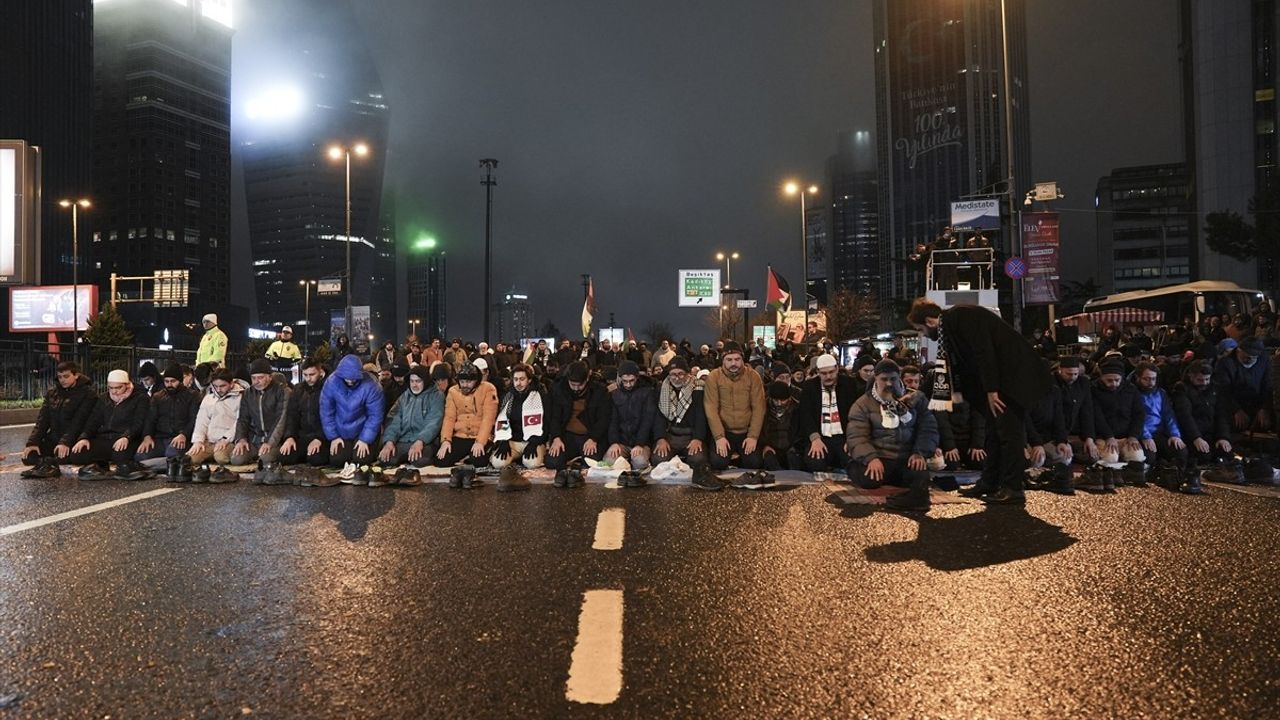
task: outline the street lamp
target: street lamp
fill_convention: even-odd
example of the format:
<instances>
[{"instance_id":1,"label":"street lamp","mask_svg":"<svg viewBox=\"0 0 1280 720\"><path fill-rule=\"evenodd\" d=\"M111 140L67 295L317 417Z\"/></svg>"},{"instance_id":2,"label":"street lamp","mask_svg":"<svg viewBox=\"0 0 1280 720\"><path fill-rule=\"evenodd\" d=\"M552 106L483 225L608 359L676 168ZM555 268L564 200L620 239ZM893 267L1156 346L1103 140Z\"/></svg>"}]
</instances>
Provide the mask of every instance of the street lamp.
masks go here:
<instances>
[{"instance_id":1,"label":"street lamp","mask_svg":"<svg viewBox=\"0 0 1280 720\"><path fill-rule=\"evenodd\" d=\"M739 259L740 255L736 251L727 254L723 252L718 252L715 256L717 260L725 262L725 272L726 276L725 281L724 288L732 289L730 269L730 261Z\"/></svg>"},{"instance_id":2,"label":"street lamp","mask_svg":"<svg viewBox=\"0 0 1280 720\"><path fill-rule=\"evenodd\" d=\"M299 285L303 286L305 291L305 309L304 311L306 328L304 338L304 353L309 355L310 316L309 311L309 300L311 288L317 284L317 280L304 280L299 280Z\"/></svg>"},{"instance_id":3,"label":"street lamp","mask_svg":"<svg viewBox=\"0 0 1280 720\"><path fill-rule=\"evenodd\" d=\"M806 327L808 320L808 285L809 271L807 257L806 200L806 196L815 195L818 191L818 187L810 184L807 188L803 188L797 183L792 181L785 184L785 192L789 195L799 195L800 203L800 235L802 250L802 298L805 315Z\"/></svg>"},{"instance_id":4,"label":"street lamp","mask_svg":"<svg viewBox=\"0 0 1280 720\"><path fill-rule=\"evenodd\" d=\"M367 144L360 142L349 147L337 145L331 146L328 150L329 157L333 160L345 158L345 232L346 256L345 260L346 268L344 280L346 285L346 306L344 314L344 321L350 334L352 298L351 241L351 157L352 153L362 157L369 153L369 148Z\"/></svg>"},{"instance_id":5,"label":"street lamp","mask_svg":"<svg viewBox=\"0 0 1280 720\"><path fill-rule=\"evenodd\" d=\"M418 325L422 322L420 319L409 319L410 332L410 336L416 336L416 329Z\"/></svg>"},{"instance_id":6,"label":"street lamp","mask_svg":"<svg viewBox=\"0 0 1280 720\"><path fill-rule=\"evenodd\" d=\"M70 208L72 213L73 257L73 356L78 346L79 319L78 312L78 268L79 264L78 247L78 212L80 208L88 209L92 206L90 200L81 198L82 199L62 199L57 202L63 208Z\"/></svg>"},{"instance_id":7,"label":"street lamp","mask_svg":"<svg viewBox=\"0 0 1280 720\"><path fill-rule=\"evenodd\" d=\"M493 188L496 184L493 174L499 161L493 158L479 159L479 166L485 170L485 176L481 183L486 189L485 240L484 269L484 295L483 310L484 326L481 336L485 341L489 341L491 302L491 229Z\"/></svg>"}]
</instances>

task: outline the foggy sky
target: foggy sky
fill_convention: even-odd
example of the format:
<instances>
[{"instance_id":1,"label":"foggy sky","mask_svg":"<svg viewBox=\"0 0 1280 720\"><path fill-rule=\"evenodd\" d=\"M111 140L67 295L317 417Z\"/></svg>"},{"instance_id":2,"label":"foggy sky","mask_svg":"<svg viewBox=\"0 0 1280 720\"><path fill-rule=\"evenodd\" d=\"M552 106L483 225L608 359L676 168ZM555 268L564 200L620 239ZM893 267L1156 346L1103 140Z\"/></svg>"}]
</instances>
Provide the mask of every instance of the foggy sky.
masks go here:
<instances>
[{"instance_id":1,"label":"foggy sky","mask_svg":"<svg viewBox=\"0 0 1280 720\"><path fill-rule=\"evenodd\" d=\"M387 187L395 192L402 237L428 231L439 239L449 258L448 332L476 338L481 324L484 200L477 160L485 156L500 159L494 209L494 295L514 285L532 297L538 324L550 319L569 335L577 334L582 272L593 274L598 305L597 329L615 312L618 325L639 330L651 319L666 321L695 342L713 335L700 310L676 308L676 269L714 267L717 250L736 250L744 255L732 268L734 281L762 297L766 263L771 263L798 287L800 272L799 208L779 187L789 177L820 183L841 129L874 129L875 103L870 2L863 0L745 0L655 1L528 0L371 0L358 4L363 33L379 67L392 115ZM1029 70L1034 177L1018 181L1058 180L1068 196L1061 202L1066 279L1096 276L1093 195L1097 180L1114 167L1182 161L1175 3L1159 0L1076 0L1071 3L1028 2ZM266 19L271 3L261 2L242 17L237 43L254 36L242 22ZM236 72L244 70L244 55L237 47Z\"/></svg>"}]
</instances>

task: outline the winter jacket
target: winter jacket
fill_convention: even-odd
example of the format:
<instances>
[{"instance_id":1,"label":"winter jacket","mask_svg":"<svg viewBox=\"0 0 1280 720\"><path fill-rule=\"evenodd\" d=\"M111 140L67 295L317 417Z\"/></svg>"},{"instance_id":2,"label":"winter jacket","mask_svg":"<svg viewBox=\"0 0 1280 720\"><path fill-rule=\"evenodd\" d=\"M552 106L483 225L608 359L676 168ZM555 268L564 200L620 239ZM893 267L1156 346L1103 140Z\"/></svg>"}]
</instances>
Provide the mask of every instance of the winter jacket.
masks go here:
<instances>
[{"instance_id":1,"label":"winter jacket","mask_svg":"<svg viewBox=\"0 0 1280 720\"><path fill-rule=\"evenodd\" d=\"M939 447L945 452L958 449L962 450L981 449L985 448L986 438L986 418L981 412L974 411L971 404L966 402L954 402L952 411L933 411L939 432Z\"/></svg>"},{"instance_id":2,"label":"winter jacket","mask_svg":"<svg viewBox=\"0 0 1280 720\"><path fill-rule=\"evenodd\" d=\"M201 338L197 352L195 364L199 365L207 362L215 362L219 366L224 366L228 343L226 334L219 327L215 326L208 329Z\"/></svg>"},{"instance_id":3,"label":"winter jacket","mask_svg":"<svg viewBox=\"0 0 1280 720\"><path fill-rule=\"evenodd\" d=\"M762 446L771 447L776 451L783 454L803 437L800 428L801 422L799 405L794 399L789 399L780 407L770 404L766 411L760 439Z\"/></svg>"},{"instance_id":4,"label":"winter jacket","mask_svg":"<svg viewBox=\"0 0 1280 720\"><path fill-rule=\"evenodd\" d=\"M689 407L679 424L675 423L665 417L660 410L655 408L654 425L654 441L672 436L680 436L699 440L705 443L708 441L709 428L706 420L705 409L704 390L695 388L692 394ZM655 403L660 394L660 388L655 391Z\"/></svg>"},{"instance_id":5,"label":"winter jacket","mask_svg":"<svg viewBox=\"0 0 1280 720\"><path fill-rule=\"evenodd\" d=\"M900 422L897 428L884 428L881 406L869 393L862 396L851 407L846 427L846 447L851 457L864 465L877 458L886 461L894 461L913 453L925 458L931 457L938 446L937 424L932 412L928 410L928 398L921 393L911 392L900 399L910 410L911 418L910 422Z\"/></svg>"},{"instance_id":6,"label":"winter jacket","mask_svg":"<svg viewBox=\"0 0 1280 720\"><path fill-rule=\"evenodd\" d=\"M498 410L496 388L490 383L481 380L470 394L464 394L459 386L450 387L445 398L444 416L440 435L446 441L450 441L455 437L471 439L487 444L493 437Z\"/></svg>"},{"instance_id":7,"label":"winter jacket","mask_svg":"<svg viewBox=\"0 0 1280 720\"><path fill-rule=\"evenodd\" d=\"M821 418L823 402L823 391L820 378L814 377L800 384L800 402L798 418L800 437L811 440L821 436ZM853 377L839 373L836 379L835 391L837 407L840 417L837 423L843 432L844 422L847 418L849 410L861 394L857 383Z\"/></svg>"},{"instance_id":8,"label":"winter jacket","mask_svg":"<svg viewBox=\"0 0 1280 720\"><path fill-rule=\"evenodd\" d=\"M1080 377L1073 383L1067 384L1055 378L1055 384L1059 392L1065 424L1069 435L1075 435L1087 439L1097 438L1094 419L1093 395L1088 378Z\"/></svg>"},{"instance_id":9,"label":"winter jacket","mask_svg":"<svg viewBox=\"0 0 1280 720\"><path fill-rule=\"evenodd\" d=\"M445 395L432 384L416 395L410 391L402 393L391 408L382 437L383 442L404 442L411 443L420 441L425 445L435 442L439 437L444 415Z\"/></svg>"},{"instance_id":10,"label":"winter jacket","mask_svg":"<svg viewBox=\"0 0 1280 720\"><path fill-rule=\"evenodd\" d=\"M200 393L192 389L180 386L172 393L166 388L151 397L149 412L143 431L143 437L162 438L172 438L183 434L189 441L192 436L201 399Z\"/></svg>"},{"instance_id":11,"label":"winter jacket","mask_svg":"<svg viewBox=\"0 0 1280 720\"><path fill-rule=\"evenodd\" d=\"M652 385L638 381L632 390L625 390L620 386L611 393L612 408L608 438L609 444L621 444L629 447L634 446L649 445L653 437L653 430L657 413L657 399L655 390Z\"/></svg>"},{"instance_id":12,"label":"winter jacket","mask_svg":"<svg viewBox=\"0 0 1280 720\"><path fill-rule=\"evenodd\" d=\"M608 391L603 384L593 380L589 381L584 389L584 398L577 398L569 387L567 377L557 381L550 390L547 412L547 438L552 439L559 438L563 439L572 416L574 399L585 399L585 405L580 418L587 431L586 436L598 443L606 443L608 439L612 412L612 403Z\"/></svg>"},{"instance_id":13,"label":"winter jacket","mask_svg":"<svg viewBox=\"0 0 1280 720\"><path fill-rule=\"evenodd\" d=\"M1246 368L1241 364L1236 356L1232 354L1218 362L1211 380L1217 386L1229 415L1241 410L1252 416L1262 409L1271 407L1272 397L1269 368L1271 359L1264 355L1258 358L1252 367Z\"/></svg>"},{"instance_id":14,"label":"winter jacket","mask_svg":"<svg viewBox=\"0 0 1280 720\"><path fill-rule=\"evenodd\" d=\"M323 438L323 429L320 419L320 396L324 384L323 380L314 387L303 382L292 388L289 403L286 405L284 439L292 438L300 444L313 440Z\"/></svg>"},{"instance_id":15,"label":"winter jacket","mask_svg":"<svg viewBox=\"0 0 1280 720\"><path fill-rule=\"evenodd\" d=\"M1139 439L1150 439L1160 435L1171 437L1181 437L1181 431L1177 423L1173 404L1168 394L1162 389L1157 387L1149 391L1143 390L1139 391L1144 410L1142 433Z\"/></svg>"},{"instance_id":16,"label":"winter jacket","mask_svg":"<svg viewBox=\"0 0 1280 720\"><path fill-rule=\"evenodd\" d=\"M1026 413L1025 426L1028 445L1032 447L1049 443L1062 444L1067 442L1068 436L1063 411L1060 392L1056 386Z\"/></svg>"},{"instance_id":17,"label":"winter jacket","mask_svg":"<svg viewBox=\"0 0 1280 720\"><path fill-rule=\"evenodd\" d=\"M27 446L38 446L46 437L55 444L71 445L75 443L97 403L97 394L93 388L90 379L83 375L78 375L74 384L68 389L56 383L47 391L35 423L27 441Z\"/></svg>"},{"instance_id":18,"label":"winter jacket","mask_svg":"<svg viewBox=\"0 0 1280 720\"><path fill-rule=\"evenodd\" d=\"M123 401L116 403L108 395L104 395L96 405L80 434L80 439L108 439L113 441L123 438L140 441L150 406L150 397L145 393L140 385L135 383L131 385L131 392Z\"/></svg>"},{"instance_id":19,"label":"winter jacket","mask_svg":"<svg viewBox=\"0 0 1280 720\"><path fill-rule=\"evenodd\" d=\"M233 441L236 432L242 395L249 385L241 380L233 381L227 393L220 397L211 388L201 399L192 438L193 443L217 443L224 440Z\"/></svg>"},{"instance_id":20,"label":"winter jacket","mask_svg":"<svg viewBox=\"0 0 1280 720\"><path fill-rule=\"evenodd\" d=\"M1172 398L1176 420L1182 433L1181 437L1189 443L1201 438L1209 443L1231 438L1230 414L1226 409L1218 389L1211 384L1202 390L1190 383L1180 382L1175 387Z\"/></svg>"},{"instance_id":21,"label":"winter jacket","mask_svg":"<svg viewBox=\"0 0 1280 720\"><path fill-rule=\"evenodd\" d=\"M751 367L744 367L736 378L732 378L721 368L714 369L707 377L704 389L704 401L707 418L713 440L718 440L730 432L758 439L762 428L767 402L762 381L758 373Z\"/></svg>"},{"instance_id":22,"label":"winter jacket","mask_svg":"<svg viewBox=\"0 0 1280 720\"><path fill-rule=\"evenodd\" d=\"M1095 412L1095 428L1097 432L1097 439L1141 438L1146 411L1136 386L1127 381L1122 381L1116 391L1107 390L1098 379L1093 385L1093 400Z\"/></svg>"},{"instance_id":23,"label":"winter jacket","mask_svg":"<svg viewBox=\"0 0 1280 720\"><path fill-rule=\"evenodd\" d=\"M291 390L281 383L274 381L263 391L259 391L251 386L243 395L239 410L235 441L246 440L253 444L265 443L277 448L285 438L285 418Z\"/></svg>"},{"instance_id":24,"label":"winter jacket","mask_svg":"<svg viewBox=\"0 0 1280 720\"><path fill-rule=\"evenodd\" d=\"M352 439L369 444L376 442L383 416L384 400L382 391L376 378L362 370L360 359L353 355L347 355L340 360L332 379L326 382L321 392L320 403L321 423L326 440ZM349 387L346 382L354 382L354 386Z\"/></svg>"}]
</instances>

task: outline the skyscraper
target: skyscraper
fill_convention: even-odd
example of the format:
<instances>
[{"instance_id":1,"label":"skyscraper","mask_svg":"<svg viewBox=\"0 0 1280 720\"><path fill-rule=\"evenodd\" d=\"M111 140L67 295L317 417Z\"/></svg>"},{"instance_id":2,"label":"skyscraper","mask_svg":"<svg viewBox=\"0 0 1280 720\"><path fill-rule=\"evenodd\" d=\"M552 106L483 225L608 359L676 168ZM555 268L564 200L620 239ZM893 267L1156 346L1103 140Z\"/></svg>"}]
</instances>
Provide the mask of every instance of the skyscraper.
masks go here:
<instances>
[{"instance_id":1,"label":"skyscraper","mask_svg":"<svg viewBox=\"0 0 1280 720\"><path fill-rule=\"evenodd\" d=\"M1190 211L1193 200L1189 173L1184 163L1116 169L1099 180L1096 192L1098 252L1101 291L1106 294L1186 282L1190 280L1190 256L1189 231L1194 225L1195 216Z\"/></svg>"},{"instance_id":2,"label":"skyscraper","mask_svg":"<svg viewBox=\"0 0 1280 720\"><path fill-rule=\"evenodd\" d=\"M149 276L156 270L189 269L189 308L158 309L146 304L121 305L140 343L161 343L166 333L193 341L199 332L199 316L216 311L227 326L237 314L230 296L230 100L231 30L230 0L101 0L95 4L95 118L93 160L94 230L91 243L93 270L107 298L109 275ZM119 288L126 295L137 294L130 283Z\"/></svg>"},{"instance_id":3,"label":"skyscraper","mask_svg":"<svg viewBox=\"0 0 1280 720\"><path fill-rule=\"evenodd\" d=\"M1031 184L1024 0L874 0L874 24L879 170L882 289L887 303L900 303L923 293L923 277L902 262L917 244L932 241L950 221L950 202L973 197L998 197L1020 201ZM1012 108L1012 149L1014 177L1010 179L1006 149L1010 118L1005 118L1003 28L1007 27ZM1009 238L994 237L992 242L1006 250L1013 248Z\"/></svg>"},{"instance_id":4,"label":"skyscraper","mask_svg":"<svg viewBox=\"0 0 1280 720\"><path fill-rule=\"evenodd\" d=\"M878 208L879 196L876 168L876 151L872 135L869 131L841 132L837 153L828 160L826 185L830 190L830 246L832 250L832 291L846 290L872 298L877 304L887 295L883 288L880 259L881 249Z\"/></svg>"},{"instance_id":5,"label":"skyscraper","mask_svg":"<svg viewBox=\"0 0 1280 720\"><path fill-rule=\"evenodd\" d=\"M416 333L425 341L438 337L447 342L446 311L446 254L437 250L432 246L413 247L407 252L408 318L422 321Z\"/></svg>"},{"instance_id":6,"label":"skyscraper","mask_svg":"<svg viewBox=\"0 0 1280 720\"><path fill-rule=\"evenodd\" d=\"M93 9L91 0L43 0L39 2L0 2L0 139L23 140L40 148L43 190L41 221L41 283L46 284L70 284L72 277L71 215L56 204L59 199L90 197L92 188L91 167L93 89ZM81 241L88 241L92 218L88 212L80 216ZM0 309L7 307L8 293L0 294ZM82 251L81 270L89 267ZM90 280L82 271L81 281Z\"/></svg>"},{"instance_id":7,"label":"skyscraper","mask_svg":"<svg viewBox=\"0 0 1280 720\"><path fill-rule=\"evenodd\" d=\"M303 318L305 298L298 281L341 277L346 269L348 243L351 251L352 306L370 305L371 332L379 338L398 336L394 219L383 207L383 180L387 155L389 111L377 69L355 30L359 25L346 2L329 3L321 13L302 0L283 0L272 5L271 12L244 45L244 51L263 72L237 80L236 98L243 98L244 113L236 116L237 150L243 154L245 194L259 325L297 324ZM324 318L345 306L346 293L313 298L313 318ZM346 235L347 151L350 151L350 239ZM328 327L317 327L309 334L313 344L329 337ZM330 158L329 149L337 147L337 159Z\"/></svg>"},{"instance_id":8,"label":"skyscraper","mask_svg":"<svg viewBox=\"0 0 1280 720\"><path fill-rule=\"evenodd\" d=\"M527 295L520 292L513 286L503 297L502 302L495 305L496 326L494 340L520 344L522 340L534 337L534 314L532 305Z\"/></svg>"},{"instance_id":9,"label":"skyscraper","mask_svg":"<svg viewBox=\"0 0 1280 720\"><path fill-rule=\"evenodd\" d=\"M1195 205L1189 210L1203 215L1231 210L1248 218L1251 199L1277 193L1277 122L1280 116L1276 95L1277 76L1280 72L1280 49L1277 45L1280 11L1276 0L1182 0L1180 18L1186 153L1187 163L1194 179ZM1261 282L1274 285L1276 269L1264 262L1240 261L1212 251L1200 239L1202 221L1190 225L1191 242L1197 251L1191 257L1193 279L1230 280L1250 288Z\"/></svg>"}]
</instances>

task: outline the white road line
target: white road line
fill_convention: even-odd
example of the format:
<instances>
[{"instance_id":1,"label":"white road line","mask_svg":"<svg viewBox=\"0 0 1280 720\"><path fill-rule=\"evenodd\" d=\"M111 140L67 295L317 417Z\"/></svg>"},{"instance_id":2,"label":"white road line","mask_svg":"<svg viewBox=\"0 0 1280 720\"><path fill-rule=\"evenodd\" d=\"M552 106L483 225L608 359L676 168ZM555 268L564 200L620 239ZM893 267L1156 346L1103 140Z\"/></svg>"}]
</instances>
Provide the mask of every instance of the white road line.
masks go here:
<instances>
[{"instance_id":1,"label":"white road line","mask_svg":"<svg viewBox=\"0 0 1280 720\"><path fill-rule=\"evenodd\" d=\"M35 423L20 424L6 425L0 426L0 430L5 430L23 428L34 427Z\"/></svg>"},{"instance_id":2,"label":"white road line","mask_svg":"<svg viewBox=\"0 0 1280 720\"><path fill-rule=\"evenodd\" d=\"M0 536L9 535L104 510L166 494L179 491L181 488L162 488L62 513L18 524L0 528Z\"/></svg>"},{"instance_id":3,"label":"white road line","mask_svg":"<svg viewBox=\"0 0 1280 720\"><path fill-rule=\"evenodd\" d=\"M584 593L577 640L573 651L565 695L569 701L586 704L610 704L619 697L622 687L623 639L623 592L619 590L592 590Z\"/></svg>"},{"instance_id":4,"label":"white road line","mask_svg":"<svg viewBox=\"0 0 1280 720\"><path fill-rule=\"evenodd\" d=\"M599 513L592 549L597 550L618 550L622 548L625 529L625 508L608 508Z\"/></svg>"}]
</instances>

